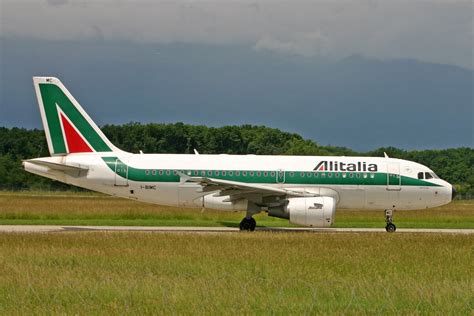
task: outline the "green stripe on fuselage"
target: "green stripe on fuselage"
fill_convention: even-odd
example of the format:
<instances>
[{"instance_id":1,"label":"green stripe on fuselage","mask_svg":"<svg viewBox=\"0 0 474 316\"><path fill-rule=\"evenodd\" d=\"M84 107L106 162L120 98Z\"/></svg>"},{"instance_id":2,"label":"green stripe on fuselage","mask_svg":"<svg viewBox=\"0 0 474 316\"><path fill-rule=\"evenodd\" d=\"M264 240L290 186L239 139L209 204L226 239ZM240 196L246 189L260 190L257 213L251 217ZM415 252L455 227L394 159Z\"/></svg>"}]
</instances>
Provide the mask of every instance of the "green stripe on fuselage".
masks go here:
<instances>
[{"instance_id":1,"label":"green stripe on fuselage","mask_svg":"<svg viewBox=\"0 0 474 316\"><path fill-rule=\"evenodd\" d=\"M310 171L306 172L296 171L285 171L285 184L318 185L387 185L387 173L383 173L355 172L351 173L337 172L320 172ZM274 184L278 183L276 177L277 171L273 170L225 170L225 175L222 174L222 170L198 170L180 169L179 171L190 176L197 177L204 177L242 182L247 183L255 183ZM180 182L180 177L177 170L167 169L141 169L128 166L128 177L126 170L126 165L116 157L103 157L103 159L111 170L115 173L117 161L117 174L132 181L141 182ZM405 176L401 176L401 186L428 186L435 187L440 185L429 182ZM390 185L398 185L398 179L396 175L391 175ZM394 179L397 179L395 184Z\"/></svg>"}]
</instances>

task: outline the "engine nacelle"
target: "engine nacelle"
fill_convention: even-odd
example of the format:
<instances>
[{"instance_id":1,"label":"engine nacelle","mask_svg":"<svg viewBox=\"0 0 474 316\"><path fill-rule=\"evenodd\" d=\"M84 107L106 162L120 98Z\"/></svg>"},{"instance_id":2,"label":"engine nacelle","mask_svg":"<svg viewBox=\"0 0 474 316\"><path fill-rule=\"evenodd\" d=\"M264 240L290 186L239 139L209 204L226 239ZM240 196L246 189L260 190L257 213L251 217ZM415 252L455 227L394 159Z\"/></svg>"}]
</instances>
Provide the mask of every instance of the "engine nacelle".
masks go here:
<instances>
[{"instance_id":1,"label":"engine nacelle","mask_svg":"<svg viewBox=\"0 0 474 316\"><path fill-rule=\"evenodd\" d=\"M294 224L313 227L327 227L333 224L335 214L336 202L333 197L323 196L324 197L296 198L289 198L285 210L289 215L289 221Z\"/></svg>"},{"instance_id":2,"label":"engine nacelle","mask_svg":"<svg viewBox=\"0 0 474 316\"><path fill-rule=\"evenodd\" d=\"M199 206L206 208L233 211L246 211L248 206L248 202L246 199L242 199L231 202L226 200L230 197L226 196L214 196L214 192L213 194L206 195L198 199L194 200L194 203Z\"/></svg>"}]
</instances>

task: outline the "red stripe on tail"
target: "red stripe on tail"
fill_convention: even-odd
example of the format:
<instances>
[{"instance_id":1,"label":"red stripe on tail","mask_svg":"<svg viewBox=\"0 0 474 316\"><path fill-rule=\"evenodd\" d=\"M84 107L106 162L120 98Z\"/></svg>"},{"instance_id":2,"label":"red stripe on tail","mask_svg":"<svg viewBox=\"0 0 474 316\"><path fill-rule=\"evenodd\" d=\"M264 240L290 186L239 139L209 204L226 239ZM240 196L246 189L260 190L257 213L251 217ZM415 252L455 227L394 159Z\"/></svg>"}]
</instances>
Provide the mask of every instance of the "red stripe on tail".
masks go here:
<instances>
[{"instance_id":1,"label":"red stripe on tail","mask_svg":"<svg viewBox=\"0 0 474 316\"><path fill-rule=\"evenodd\" d=\"M69 122L61 112L61 119L64 130L66 140L68 147L69 153L93 152L92 148L89 146Z\"/></svg>"}]
</instances>

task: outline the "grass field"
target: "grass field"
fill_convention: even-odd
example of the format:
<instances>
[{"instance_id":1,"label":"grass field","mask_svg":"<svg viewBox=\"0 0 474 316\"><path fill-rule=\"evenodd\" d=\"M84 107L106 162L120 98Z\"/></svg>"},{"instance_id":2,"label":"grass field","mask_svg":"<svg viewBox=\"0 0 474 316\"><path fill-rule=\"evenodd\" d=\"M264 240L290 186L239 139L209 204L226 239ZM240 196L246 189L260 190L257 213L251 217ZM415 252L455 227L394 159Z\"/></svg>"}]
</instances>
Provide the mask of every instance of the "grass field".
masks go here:
<instances>
[{"instance_id":1,"label":"grass field","mask_svg":"<svg viewBox=\"0 0 474 316\"><path fill-rule=\"evenodd\" d=\"M0 224L36 224L69 225L105 225L160 226L237 226L244 215L242 212L224 212L212 210L184 209L153 205L91 193L42 193L26 192L22 193L0 192ZM415 211L401 211L395 213L394 220L398 228L474 228L474 201L456 201L448 205L437 208ZM335 227L385 227L383 211L366 211L336 210ZM290 226L286 220L269 217L265 214L256 215L257 226Z\"/></svg>"},{"instance_id":2,"label":"grass field","mask_svg":"<svg viewBox=\"0 0 474 316\"><path fill-rule=\"evenodd\" d=\"M474 307L473 256L474 235L358 233L307 233L266 231L250 233L213 233L209 234L130 232L0 233L0 315L9 314L250 314L432 314L472 315ZM2 192L0 196L0 224L21 224L233 226L237 225L243 214L212 211L187 210L151 205L86 193L37 194ZM438 209L396 213L395 221L399 227L473 228L474 203L460 201ZM336 222L338 227L384 227L382 212L338 211ZM268 226L286 226L289 222L261 215L257 217L258 224Z\"/></svg>"},{"instance_id":3,"label":"grass field","mask_svg":"<svg viewBox=\"0 0 474 316\"><path fill-rule=\"evenodd\" d=\"M362 234L292 233L258 232L254 233L192 234L93 232L67 232L69 233L0 234L0 314L148 314L155 313L178 314L385 314L427 314L472 315L474 304L473 295L474 291L472 258L474 235L399 234L373 233Z\"/></svg>"}]
</instances>

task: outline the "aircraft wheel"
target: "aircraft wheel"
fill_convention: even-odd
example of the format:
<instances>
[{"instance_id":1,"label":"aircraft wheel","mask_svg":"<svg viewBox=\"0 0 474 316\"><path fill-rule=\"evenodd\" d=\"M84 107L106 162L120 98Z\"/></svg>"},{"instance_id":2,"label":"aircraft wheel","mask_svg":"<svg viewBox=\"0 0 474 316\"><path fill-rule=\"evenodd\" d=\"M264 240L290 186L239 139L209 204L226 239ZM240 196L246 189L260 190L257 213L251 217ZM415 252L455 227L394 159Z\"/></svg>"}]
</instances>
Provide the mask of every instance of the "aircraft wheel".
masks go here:
<instances>
[{"instance_id":1,"label":"aircraft wheel","mask_svg":"<svg viewBox=\"0 0 474 316\"><path fill-rule=\"evenodd\" d=\"M394 223L393 225L392 219L393 221L393 210L388 210L390 209L386 210L385 211L386 226L386 231L389 232L394 232L396 231L396 227Z\"/></svg>"},{"instance_id":2,"label":"aircraft wheel","mask_svg":"<svg viewBox=\"0 0 474 316\"><path fill-rule=\"evenodd\" d=\"M252 217L250 218L243 218L239 225L240 230L243 231L254 231L256 226L256 222L254 218Z\"/></svg>"},{"instance_id":3,"label":"aircraft wheel","mask_svg":"<svg viewBox=\"0 0 474 316\"><path fill-rule=\"evenodd\" d=\"M391 223L388 223L386 226L386 231L389 232L394 232L396 231L396 227L395 224Z\"/></svg>"}]
</instances>

